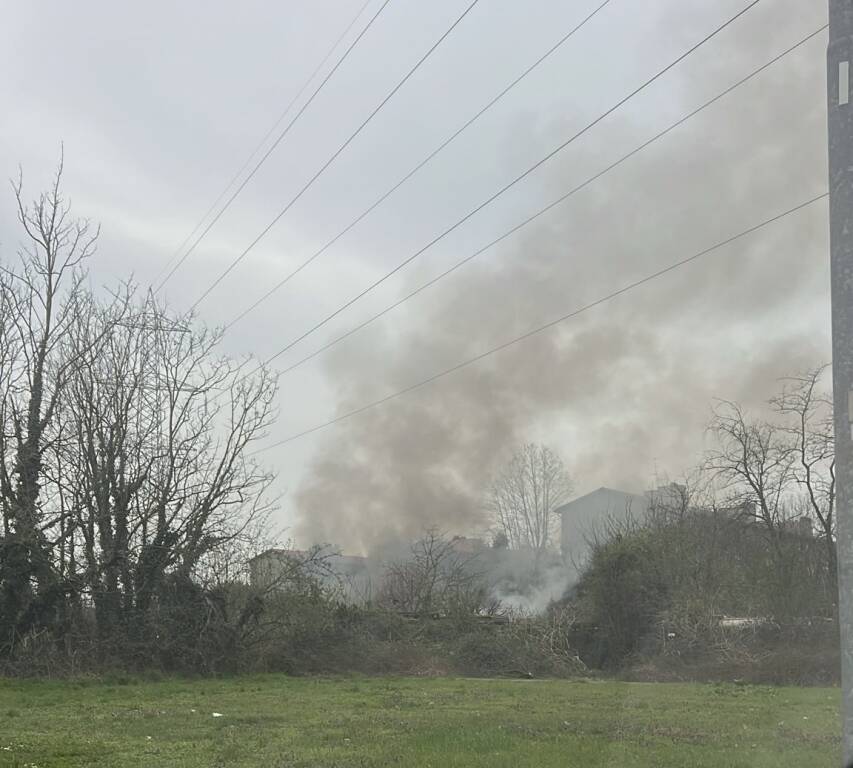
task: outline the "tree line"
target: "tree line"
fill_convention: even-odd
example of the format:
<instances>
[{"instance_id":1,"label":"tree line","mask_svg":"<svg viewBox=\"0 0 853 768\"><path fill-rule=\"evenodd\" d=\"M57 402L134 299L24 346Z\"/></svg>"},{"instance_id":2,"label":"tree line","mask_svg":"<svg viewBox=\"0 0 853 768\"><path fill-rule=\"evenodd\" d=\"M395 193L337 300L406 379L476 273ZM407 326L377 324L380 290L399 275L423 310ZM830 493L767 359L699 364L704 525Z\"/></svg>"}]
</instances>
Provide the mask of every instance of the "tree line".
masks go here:
<instances>
[{"instance_id":1,"label":"tree line","mask_svg":"<svg viewBox=\"0 0 853 768\"><path fill-rule=\"evenodd\" d=\"M103 653L157 644L159 616L178 603L183 592L203 601L201 587L218 558L272 508L267 491L272 478L247 452L274 418L275 381L263 367L253 372L219 352L220 333L201 328L191 316L174 314L151 293L129 283L102 290L93 290L86 267L96 250L98 231L88 220L75 219L61 191L61 163L51 188L30 203L25 197L20 176L13 186L23 241L16 260L0 265L0 627L0 657L10 659L34 645L71 646L85 636Z\"/></svg>"},{"instance_id":2,"label":"tree line","mask_svg":"<svg viewBox=\"0 0 853 768\"><path fill-rule=\"evenodd\" d=\"M573 609L573 644L590 665L611 669L643 668L657 679L671 675L737 676L774 682L831 682L839 680L834 454L831 401L822 388L825 365L781 380L779 392L768 401L766 417L751 416L739 403L717 401L708 426L709 450L690 478L655 496L643 514L612 514L590 537L591 556L575 589L560 603Z\"/></svg>"},{"instance_id":3,"label":"tree line","mask_svg":"<svg viewBox=\"0 0 853 768\"><path fill-rule=\"evenodd\" d=\"M210 672L243 669L406 671L414 664L488 674L534 668L543 673L575 673L587 666L615 669L641 657L679 659L715 652L752 654L720 630L716 618L724 614L764 617L789 625L836 616L834 451L830 401L822 389L823 367L786 379L769 403L769 416L756 419L735 402L717 401L707 430L712 446L691 477L641 516L626 514L607 519L590 537L590 555L577 584L542 616L491 624L480 619L503 612L481 563L459 556L449 539L432 530L412 545L410 556L388 564L382 589L363 606L352 606L322 578L324 554L316 547L264 587L248 583L245 564L265 536L276 500L269 494L273 477L251 454L275 418L276 379L263 367L220 352L221 332L205 328L130 282L96 290L86 269L96 251L99 230L88 221L75 218L61 190L62 164L49 190L28 202L20 176L12 185L23 242L16 258L0 264L0 668L11 673L114 666ZM531 553L523 589L534 589L554 571L557 510L572 494L572 479L556 452L544 445L524 444L496 476L485 501L493 517L493 548ZM439 623L412 624L404 614L440 615Z\"/></svg>"}]
</instances>

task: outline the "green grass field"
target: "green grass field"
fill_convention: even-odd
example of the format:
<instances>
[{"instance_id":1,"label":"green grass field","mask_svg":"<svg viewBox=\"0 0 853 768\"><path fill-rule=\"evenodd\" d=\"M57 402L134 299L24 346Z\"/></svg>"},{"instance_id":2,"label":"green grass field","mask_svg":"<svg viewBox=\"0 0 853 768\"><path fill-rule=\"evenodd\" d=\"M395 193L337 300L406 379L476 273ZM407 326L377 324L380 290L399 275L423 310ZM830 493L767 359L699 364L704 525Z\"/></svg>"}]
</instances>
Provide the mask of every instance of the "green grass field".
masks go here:
<instances>
[{"instance_id":1,"label":"green grass field","mask_svg":"<svg viewBox=\"0 0 853 768\"><path fill-rule=\"evenodd\" d=\"M56 682L0 681L0 766L317 766L340 767L395 766L443 768L447 766L535 768L577 766L724 767L746 766L814 768L838 765L838 689L807 689L675 684L636 684L615 682L381 678L326 679L265 676L224 680L175 680L154 683Z\"/></svg>"}]
</instances>

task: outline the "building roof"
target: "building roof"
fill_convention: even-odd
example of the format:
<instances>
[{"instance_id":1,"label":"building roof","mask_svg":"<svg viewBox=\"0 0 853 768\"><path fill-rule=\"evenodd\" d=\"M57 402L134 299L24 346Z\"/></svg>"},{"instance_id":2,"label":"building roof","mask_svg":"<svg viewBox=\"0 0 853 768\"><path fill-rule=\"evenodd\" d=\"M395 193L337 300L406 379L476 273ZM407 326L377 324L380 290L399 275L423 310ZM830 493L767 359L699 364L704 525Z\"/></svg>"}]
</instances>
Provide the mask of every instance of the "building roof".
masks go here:
<instances>
[{"instance_id":1,"label":"building roof","mask_svg":"<svg viewBox=\"0 0 853 768\"><path fill-rule=\"evenodd\" d=\"M306 558L311 555L311 551L282 548L269 548L249 558L248 562L252 562L260 559L272 557L281 558L285 557ZM338 552L328 552L321 555L346 561L352 563L363 561L366 562L367 558L361 555L348 555Z\"/></svg>"},{"instance_id":2,"label":"building roof","mask_svg":"<svg viewBox=\"0 0 853 768\"><path fill-rule=\"evenodd\" d=\"M252 562L259 559L270 557L304 557L309 554L308 551L282 548L269 548L249 558L248 562Z\"/></svg>"},{"instance_id":3,"label":"building roof","mask_svg":"<svg viewBox=\"0 0 853 768\"><path fill-rule=\"evenodd\" d=\"M560 513L570 507L579 503L591 500L595 497L613 498L624 499L626 498L646 500L647 496L641 493L635 493L602 486L595 490L581 496L575 498L558 507L555 511Z\"/></svg>"}]
</instances>

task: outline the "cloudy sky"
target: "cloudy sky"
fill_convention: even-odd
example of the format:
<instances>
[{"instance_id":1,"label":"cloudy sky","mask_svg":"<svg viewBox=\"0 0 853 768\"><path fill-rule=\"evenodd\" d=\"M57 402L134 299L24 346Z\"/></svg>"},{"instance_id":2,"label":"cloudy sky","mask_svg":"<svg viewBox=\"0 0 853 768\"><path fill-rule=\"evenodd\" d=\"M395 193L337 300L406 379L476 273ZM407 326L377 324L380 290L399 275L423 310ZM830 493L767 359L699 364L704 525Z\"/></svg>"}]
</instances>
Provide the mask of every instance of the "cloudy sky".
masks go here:
<instances>
[{"instance_id":1,"label":"cloudy sky","mask_svg":"<svg viewBox=\"0 0 853 768\"><path fill-rule=\"evenodd\" d=\"M698 460L712 397L733 398L758 409L784 375L828 359L827 205L822 202L495 356L395 401L263 454L279 475L280 521L302 543L321 539L358 552L391 535L409 535L432 523L463 534L484 526L481 502L490 476L521 441L546 441L562 454L581 493L604 484L639 491L659 474L677 478ZM3 3L0 36L0 176L14 176L20 163L32 194L47 182L64 141L67 191L78 214L101 221L103 235L91 268L94 283L107 286L132 274L143 287L154 280L364 4L364 0L269 3ZM267 439L270 444L403 388L826 191L824 33L531 224L358 333L281 378L280 419ZM388 199L272 297L229 330L222 344L235 356L269 357L412 254L748 4L746 0L612 0L596 17ZM602 0L480 0L446 40L227 278L197 307L200 323L226 324L339 232L591 11ZM825 3L763 0L727 30L364 298L275 360L287 367L399 299L613 162L824 24ZM467 0L393 0L232 205L165 285L162 294L177 309L187 309L293 197L471 2ZM0 197L0 259L12 258L19 238L9 190ZM372 0L302 100L382 3Z\"/></svg>"}]
</instances>

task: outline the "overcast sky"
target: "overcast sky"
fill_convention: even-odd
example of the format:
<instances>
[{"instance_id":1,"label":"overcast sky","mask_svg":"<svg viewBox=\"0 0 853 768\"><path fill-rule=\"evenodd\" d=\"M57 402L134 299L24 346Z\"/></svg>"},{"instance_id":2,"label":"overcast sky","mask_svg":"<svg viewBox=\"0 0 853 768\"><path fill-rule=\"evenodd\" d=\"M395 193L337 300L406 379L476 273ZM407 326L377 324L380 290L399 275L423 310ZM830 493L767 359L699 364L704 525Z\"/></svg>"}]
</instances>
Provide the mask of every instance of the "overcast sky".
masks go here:
<instances>
[{"instance_id":1,"label":"overcast sky","mask_svg":"<svg viewBox=\"0 0 853 768\"><path fill-rule=\"evenodd\" d=\"M410 535L430 523L461 534L483 527L481 502L489 476L522 440L548 441L565 459L579 493L604 485L642 491L659 474L677 478L698 460L712 397L734 398L758 408L780 377L829 358L827 207L823 202L525 343L396 401L263 454L279 475L280 517L302 544L327 539L352 552L366 549L388 534ZM33 195L47 182L64 141L67 191L77 213L102 223L100 250L90 265L94 284L109 285L132 274L144 286L154 279L362 6L363 0L219 3L3 2L0 36L0 176L14 176L21 164ZM281 379L280 418L268 442L288 436L424 378L825 191L825 34L819 37L543 217L361 332ZM415 251L747 4L746 0L613 0L606 9L344 238L225 335L228 353L266 358ZM198 308L200 322L225 324L330 239L593 9L601 0L482 0L292 209ZM737 23L391 279L275 362L284 368L440 273L825 23L825 3L764 0ZM175 308L187 309L342 143L468 4L469 0L393 0L244 191L167 284L163 293ZM12 258L18 241L10 190L0 197L0 259ZM372 0L347 42L382 3Z\"/></svg>"}]
</instances>

